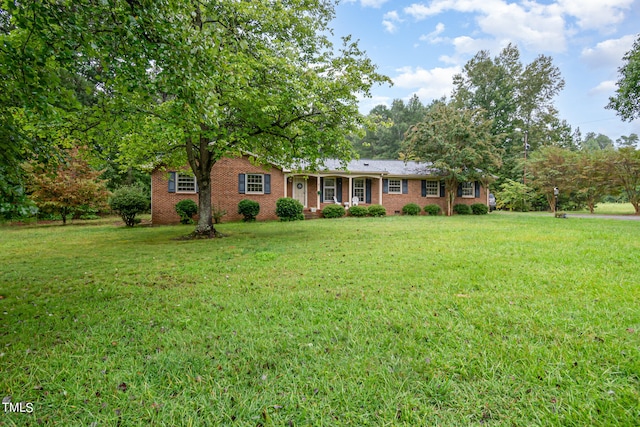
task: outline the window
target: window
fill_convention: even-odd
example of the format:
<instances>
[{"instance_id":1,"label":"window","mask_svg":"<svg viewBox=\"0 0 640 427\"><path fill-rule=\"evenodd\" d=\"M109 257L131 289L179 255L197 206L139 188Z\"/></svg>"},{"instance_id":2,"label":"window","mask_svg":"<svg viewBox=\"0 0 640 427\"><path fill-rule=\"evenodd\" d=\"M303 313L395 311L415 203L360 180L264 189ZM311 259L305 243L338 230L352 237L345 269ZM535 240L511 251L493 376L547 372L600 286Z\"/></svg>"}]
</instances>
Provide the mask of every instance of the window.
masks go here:
<instances>
[{"instance_id":1,"label":"window","mask_svg":"<svg viewBox=\"0 0 640 427\"><path fill-rule=\"evenodd\" d=\"M473 182L466 182L462 183L462 197L473 198L474 196L475 191L475 187Z\"/></svg>"},{"instance_id":2,"label":"window","mask_svg":"<svg viewBox=\"0 0 640 427\"><path fill-rule=\"evenodd\" d=\"M177 173L177 192L182 193L196 193L196 181L195 176L181 173Z\"/></svg>"},{"instance_id":3,"label":"window","mask_svg":"<svg viewBox=\"0 0 640 427\"><path fill-rule=\"evenodd\" d=\"M365 200L365 180L363 179L355 179L353 182L353 196L358 198L359 202L364 202Z\"/></svg>"},{"instance_id":4,"label":"window","mask_svg":"<svg viewBox=\"0 0 640 427\"><path fill-rule=\"evenodd\" d=\"M324 197L323 197L325 202L332 202L336 194L336 182L335 178L324 178Z\"/></svg>"},{"instance_id":5,"label":"window","mask_svg":"<svg viewBox=\"0 0 640 427\"><path fill-rule=\"evenodd\" d=\"M389 179L388 182L388 193L393 194L402 194L402 180L400 179Z\"/></svg>"},{"instance_id":6,"label":"window","mask_svg":"<svg viewBox=\"0 0 640 427\"><path fill-rule=\"evenodd\" d=\"M430 180L426 181L426 196L429 197L439 197L439 181L428 181Z\"/></svg>"},{"instance_id":7,"label":"window","mask_svg":"<svg viewBox=\"0 0 640 427\"><path fill-rule=\"evenodd\" d=\"M264 194L264 175L260 174L246 174L246 194Z\"/></svg>"}]
</instances>

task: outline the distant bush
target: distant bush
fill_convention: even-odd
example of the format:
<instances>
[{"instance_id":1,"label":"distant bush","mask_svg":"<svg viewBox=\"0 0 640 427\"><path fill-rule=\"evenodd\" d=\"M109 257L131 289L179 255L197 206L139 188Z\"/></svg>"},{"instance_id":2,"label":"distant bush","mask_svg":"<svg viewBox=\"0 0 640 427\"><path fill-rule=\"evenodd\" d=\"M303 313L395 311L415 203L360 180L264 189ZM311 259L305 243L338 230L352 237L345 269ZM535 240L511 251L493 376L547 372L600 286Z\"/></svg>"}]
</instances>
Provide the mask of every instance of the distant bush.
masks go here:
<instances>
[{"instance_id":1,"label":"distant bush","mask_svg":"<svg viewBox=\"0 0 640 427\"><path fill-rule=\"evenodd\" d=\"M132 227L141 220L134 218L137 214L145 212L149 209L150 202L148 197L142 188L138 186L123 186L114 192L109 201L109 205L111 209L119 214L127 226Z\"/></svg>"},{"instance_id":2,"label":"distant bush","mask_svg":"<svg viewBox=\"0 0 640 427\"><path fill-rule=\"evenodd\" d=\"M433 204L429 204L424 207L424 212L431 216L435 216L440 215L441 211L441 209L439 205Z\"/></svg>"},{"instance_id":3,"label":"distant bush","mask_svg":"<svg viewBox=\"0 0 640 427\"><path fill-rule=\"evenodd\" d=\"M386 216L386 210L383 206L379 205L370 205L368 209L369 216L378 217Z\"/></svg>"},{"instance_id":4,"label":"distant bush","mask_svg":"<svg viewBox=\"0 0 640 427\"><path fill-rule=\"evenodd\" d=\"M220 224L222 219L227 213L227 211L221 208L219 204L217 205L219 206L212 206L212 216L215 224Z\"/></svg>"},{"instance_id":5,"label":"distant bush","mask_svg":"<svg viewBox=\"0 0 640 427\"><path fill-rule=\"evenodd\" d=\"M405 205L402 207L402 213L405 215L409 215L414 216L419 214L421 210L419 206L414 203L410 203Z\"/></svg>"},{"instance_id":6,"label":"distant bush","mask_svg":"<svg viewBox=\"0 0 640 427\"><path fill-rule=\"evenodd\" d=\"M351 206L349 210L349 214L350 216L359 217L363 217L367 216L369 212L367 207L365 206Z\"/></svg>"},{"instance_id":7,"label":"distant bush","mask_svg":"<svg viewBox=\"0 0 640 427\"><path fill-rule=\"evenodd\" d=\"M276 203L276 214L280 219L282 221L289 221L304 220L303 210L304 208L302 204L298 200L291 198L279 198Z\"/></svg>"},{"instance_id":8,"label":"distant bush","mask_svg":"<svg viewBox=\"0 0 640 427\"><path fill-rule=\"evenodd\" d=\"M453 206L453 210L456 214L463 215L468 215L472 213L470 206L465 204L456 204Z\"/></svg>"},{"instance_id":9,"label":"distant bush","mask_svg":"<svg viewBox=\"0 0 640 427\"><path fill-rule=\"evenodd\" d=\"M176 211L180 217L180 222L183 224L193 224L193 216L197 213L198 209L198 205L193 200L189 199L185 199L178 202L175 206Z\"/></svg>"},{"instance_id":10,"label":"distant bush","mask_svg":"<svg viewBox=\"0 0 640 427\"><path fill-rule=\"evenodd\" d=\"M243 215L243 221L248 222L255 221L256 218L260 211L260 206L258 202L252 200L246 199L242 199L238 204L238 213Z\"/></svg>"},{"instance_id":11,"label":"distant bush","mask_svg":"<svg viewBox=\"0 0 640 427\"><path fill-rule=\"evenodd\" d=\"M471 210L474 215L483 215L488 214L489 210L488 206L482 203L475 203L470 206Z\"/></svg>"},{"instance_id":12,"label":"distant bush","mask_svg":"<svg viewBox=\"0 0 640 427\"><path fill-rule=\"evenodd\" d=\"M327 205L327 206L323 208L322 213L325 218L339 218L344 216L345 214L345 210L343 206L337 204L333 204L331 205Z\"/></svg>"}]
</instances>

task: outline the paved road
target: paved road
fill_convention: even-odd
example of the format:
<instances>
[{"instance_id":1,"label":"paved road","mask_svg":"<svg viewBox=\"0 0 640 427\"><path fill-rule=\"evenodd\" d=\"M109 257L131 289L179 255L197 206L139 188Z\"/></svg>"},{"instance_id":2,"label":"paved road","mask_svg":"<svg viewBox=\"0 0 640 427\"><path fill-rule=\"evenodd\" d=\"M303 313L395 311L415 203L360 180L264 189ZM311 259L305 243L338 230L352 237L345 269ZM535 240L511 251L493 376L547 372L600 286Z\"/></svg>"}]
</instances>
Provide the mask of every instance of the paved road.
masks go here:
<instances>
[{"instance_id":1,"label":"paved road","mask_svg":"<svg viewBox=\"0 0 640 427\"><path fill-rule=\"evenodd\" d=\"M567 218L591 218L606 219L629 220L640 220L640 215L609 215L587 214L579 214L567 213Z\"/></svg>"}]
</instances>

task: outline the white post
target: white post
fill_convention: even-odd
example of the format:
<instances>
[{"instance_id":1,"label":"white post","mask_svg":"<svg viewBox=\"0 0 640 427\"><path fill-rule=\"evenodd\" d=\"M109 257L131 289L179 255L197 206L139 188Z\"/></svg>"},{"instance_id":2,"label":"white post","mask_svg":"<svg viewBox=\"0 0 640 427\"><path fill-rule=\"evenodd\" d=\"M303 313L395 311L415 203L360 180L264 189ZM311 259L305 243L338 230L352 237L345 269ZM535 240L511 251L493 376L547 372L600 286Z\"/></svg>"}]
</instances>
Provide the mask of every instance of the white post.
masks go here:
<instances>
[{"instance_id":1,"label":"white post","mask_svg":"<svg viewBox=\"0 0 640 427\"><path fill-rule=\"evenodd\" d=\"M286 199L288 190L287 187L287 181L288 177L287 174L284 174L284 196Z\"/></svg>"},{"instance_id":2,"label":"white post","mask_svg":"<svg viewBox=\"0 0 640 427\"><path fill-rule=\"evenodd\" d=\"M351 206L352 194L353 194L352 187L352 178L353 177L349 176L348 180L348 194L347 201L349 204L348 206L350 207Z\"/></svg>"},{"instance_id":3,"label":"white post","mask_svg":"<svg viewBox=\"0 0 640 427\"><path fill-rule=\"evenodd\" d=\"M382 205L383 205L383 199L382 201L383 193L383 179L381 175L379 178L379 204Z\"/></svg>"},{"instance_id":4,"label":"white post","mask_svg":"<svg viewBox=\"0 0 640 427\"><path fill-rule=\"evenodd\" d=\"M316 206L319 211L320 209L320 190L321 192L320 183L320 176L318 175L316 176L317 180L317 184L316 201Z\"/></svg>"}]
</instances>

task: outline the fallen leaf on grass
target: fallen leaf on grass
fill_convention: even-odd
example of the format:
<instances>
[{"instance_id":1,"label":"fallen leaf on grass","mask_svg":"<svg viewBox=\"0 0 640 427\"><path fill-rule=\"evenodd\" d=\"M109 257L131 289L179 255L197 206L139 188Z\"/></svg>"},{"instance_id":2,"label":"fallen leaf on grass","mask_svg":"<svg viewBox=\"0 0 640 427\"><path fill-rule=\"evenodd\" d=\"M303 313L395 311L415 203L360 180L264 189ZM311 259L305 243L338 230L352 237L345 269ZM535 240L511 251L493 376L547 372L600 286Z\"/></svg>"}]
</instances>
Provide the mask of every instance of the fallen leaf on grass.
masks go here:
<instances>
[{"instance_id":1,"label":"fallen leaf on grass","mask_svg":"<svg viewBox=\"0 0 640 427\"><path fill-rule=\"evenodd\" d=\"M127 387L126 383L122 382L122 383L118 385L118 390L120 390L124 392L126 392L127 388Z\"/></svg>"}]
</instances>

